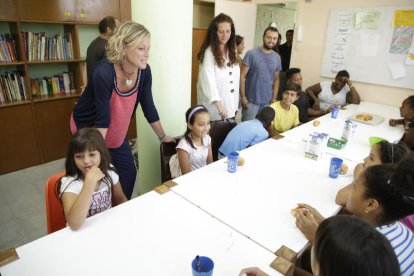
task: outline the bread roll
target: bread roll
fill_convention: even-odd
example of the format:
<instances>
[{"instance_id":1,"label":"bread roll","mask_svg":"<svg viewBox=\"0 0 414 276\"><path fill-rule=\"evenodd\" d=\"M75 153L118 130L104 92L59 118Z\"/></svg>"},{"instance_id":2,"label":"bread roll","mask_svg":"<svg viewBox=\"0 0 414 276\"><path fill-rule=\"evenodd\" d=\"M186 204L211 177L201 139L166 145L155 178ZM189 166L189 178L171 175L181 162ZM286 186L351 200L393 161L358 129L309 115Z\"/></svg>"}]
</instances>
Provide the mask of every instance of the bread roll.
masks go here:
<instances>
[{"instance_id":1,"label":"bread roll","mask_svg":"<svg viewBox=\"0 0 414 276\"><path fill-rule=\"evenodd\" d=\"M243 166L245 163L245 161L243 157L239 156L237 165L239 166Z\"/></svg>"},{"instance_id":2,"label":"bread roll","mask_svg":"<svg viewBox=\"0 0 414 276\"><path fill-rule=\"evenodd\" d=\"M299 207L297 207L291 210L291 213L295 218L301 210L301 208Z\"/></svg>"},{"instance_id":3,"label":"bread roll","mask_svg":"<svg viewBox=\"0 0 414 276\"><path fill-rule=\"evenodd\" d=\"M343 175L347 173L348 169L348 165L345 163L343 163L340 169L340 170L339 174Z\"/></svg>"}]
</instances>

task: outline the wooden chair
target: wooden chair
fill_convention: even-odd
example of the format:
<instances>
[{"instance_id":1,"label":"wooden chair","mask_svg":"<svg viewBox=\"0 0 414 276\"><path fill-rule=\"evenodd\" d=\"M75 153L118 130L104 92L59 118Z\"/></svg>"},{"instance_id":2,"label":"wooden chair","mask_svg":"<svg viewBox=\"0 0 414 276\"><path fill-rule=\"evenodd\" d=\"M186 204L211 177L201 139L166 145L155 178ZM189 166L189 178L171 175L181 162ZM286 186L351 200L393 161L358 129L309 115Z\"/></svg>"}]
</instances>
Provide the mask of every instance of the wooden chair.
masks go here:
<instances>
[{"instance_id":1,"label":"wooden chair","mask_svg":"<svg viewBox=\"0 0 414 276\"><path fill-rule=\"evenodd\" d=\"M63 206L61 201L58 197L56 193L57 185L57 180L61 177L65 175L64 171L56 174L49 177L46 182L45 187L46 208L47 228L48 234L52 233L66 227L66 221L64 213Z\"/></svg>"},{"instance_id":2,"label":"wooden chair","mask_svg":"<svg viewBox=\"0 0 414 276\"><path fill-rule=\"evenodd\" d=\"M179 141L182 137L183 136L173 137L176 141L176 143L172 142L161 142L160 146L160 150L161 170L161 183L163 183L167 181L172 179L169 164L169 162L171 158L177 151L176 152L176 147Z\"/></svg>"},{"instance_id":3,"label":"wooden chair","mask_svg":"<svg viewBox=\"0 0 414 276\"><path fill-rule=\"evenodd\" d=\"M227 135L237 124L234 120L231 120L227 119L222 121L217 121L212 124L209 134L211 138L211 142L213 158L213 162L218 160L218 150L224 141Z\"/></svg>"}]
</instances>

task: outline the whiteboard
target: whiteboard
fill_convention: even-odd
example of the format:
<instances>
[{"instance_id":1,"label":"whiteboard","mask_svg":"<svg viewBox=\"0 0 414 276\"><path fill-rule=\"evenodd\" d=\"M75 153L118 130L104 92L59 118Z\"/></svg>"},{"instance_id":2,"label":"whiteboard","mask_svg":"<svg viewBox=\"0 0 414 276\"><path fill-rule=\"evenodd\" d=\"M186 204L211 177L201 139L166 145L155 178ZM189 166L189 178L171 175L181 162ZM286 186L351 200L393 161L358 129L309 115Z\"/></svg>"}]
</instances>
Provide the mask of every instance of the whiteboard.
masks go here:
<instances>
[{"instance_id":1,"label":"whiteboard","mask_svg":"<svg viewBox=\"0 0 414 276\"><path fill-rule=\"evenodd\" d=\"M344 69L350 73L351 80L362 82L402 88L414 89L414 60L408 59L413 65L406 64L410 52L414 51L414 38L412 34L414 31L414 26L394 28L392 22L395 11L400 10L414 10L414 6L404 6L400 7L381 7L359 8L332 8L330 14L326 32L326 36L321 73L321 76L332 78L335 77L337 72ZM399 38L399 43L397 43L395 38Z\"/></svg>"}]
</instances>

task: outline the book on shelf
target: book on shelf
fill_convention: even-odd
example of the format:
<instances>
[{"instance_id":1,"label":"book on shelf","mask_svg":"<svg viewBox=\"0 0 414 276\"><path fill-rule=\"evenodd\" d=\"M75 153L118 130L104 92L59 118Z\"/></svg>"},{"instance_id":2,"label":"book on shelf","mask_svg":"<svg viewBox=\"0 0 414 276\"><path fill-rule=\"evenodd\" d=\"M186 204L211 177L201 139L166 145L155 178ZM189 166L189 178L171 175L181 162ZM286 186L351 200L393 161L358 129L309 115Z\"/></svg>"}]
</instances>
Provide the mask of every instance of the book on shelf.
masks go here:
<instances>
[{"instance_id":1,"label":"book on shelf","mask_svg":"<svg viewBox=\"0 0 414 276\"><path fill-rule=\"evenodd\" d=\"M61 75L63 76L64 90L66 94L70 94L71 93L70 84L70 78L68 73L66 72L65 72Z\"/></svg>"},{"instance_id":2,"label":"book on shelf","mask_svg":"<svg viewBox=\"0 0 414 276\"><path fill-rule=\"evenodd\" d=\"M45 78L47 79L47 83L48 95L53 95L53 91L52 78L50 77Z\"/></svg>"},{"instance_id":3,"label":"book on shelf","mask_svg":"<svg viewBox=\"0 0 414 276\"><path fill-rule=\"evenodd\" d=\"M73 72L68 72L70 81L70 93L76 93L74 78Z\"/></svg>"},{"instance_id":4,"label":"book on shelf","mask_svg":"<svg viewBox=\"0 0 414 276\"><path fill-rule=\"evenodd\" d=\"M36 61L59 60L64 60L73 59L73 49L72 38L71 33L48 35L44 32L22 32L22 36L24 43L24 48L26 57L28 61Z\"/></svg>"},{"instance_id":5,"label":"book on shelf","mask_svg":"<svg viewBox=\"0 0 414 276\"><path fill-rule=\"evenodd\" d=\"M0 34L0 45L1 61L6 62L10 62L14 61L12 59L11 53L10 53L8 45L4 35Z\"/></svg>"},{"instance_id":6,"label":"book on shelf","mask_svg":"<svg viewBox=\"0 0 414 276\"><path fill-rule=\"evenodd\" d=\"M15 37L11 34L0 34L0 45L1 43L0 50L0 61L13 62L18 60L18 58L16 46L16 41Z\"/></svg>"},{"instance_id":7,"label":"book on shelf","mask_svg":"<svg viewBox=\"0 0 414 276\"><path fill-rule=\"evenodd\" d=\"M20 72L18 71L11 72L13 73L6 72L0 75L0 91L1 95L0 98L0 102L11 102L23 100L27 99L24 87L24 81Z\"/></svg>"},{"instance_id":8,"label":"book on shelf","mask_svg":"<svg viewBox=\"0 0 414 276\"><path fill-rule=\"evenodd\" d=\"M58 74L60 75L56 75L54 76L58 78L59 88L59 94L61 95L65 95L64 83L63 76L64 75Z\"/></svg>"}]
</instances>

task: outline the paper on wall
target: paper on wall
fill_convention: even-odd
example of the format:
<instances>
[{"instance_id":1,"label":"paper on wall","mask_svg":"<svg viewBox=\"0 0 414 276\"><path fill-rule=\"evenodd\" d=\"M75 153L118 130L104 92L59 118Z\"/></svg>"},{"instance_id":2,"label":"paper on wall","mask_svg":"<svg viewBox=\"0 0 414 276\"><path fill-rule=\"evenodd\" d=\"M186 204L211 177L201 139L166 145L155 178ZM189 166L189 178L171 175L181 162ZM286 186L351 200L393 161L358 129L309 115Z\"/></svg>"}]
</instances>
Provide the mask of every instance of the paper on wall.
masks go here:
<instances>
[{"instance_id":1,"label":"paper on wall","mask_svg":"<svg viewBox=\"0 0 414 276\"><path fill-rule=\"evenodd\" d=\"M414 66L414 37L411 42L411 46L408 52L408 53L405 64L407 65Z\"/></svg>"},{"instance_id":2,"label":"paper on wall","mask_svg":"<svg viewBox=\"0 0 414 276\"><path fill-rule=\"evenodd\" d=\"M406 71L404 65L400 63L394 62L395 63L390 63L389 66L391 73L392 76L394 80L402 78L406 76Z\"/></svg>"},{"instance_id":3,"label":"paper on wall","mask_svg":"<svg viewBox=\"0 0 414 276\"><path fill-rule=\"evenodd\" d=\"M352 13L350 12L342 11L338 13L336 23L336 32L339 33L350 33L352 28Z\"/></svg>"},{"instance_id":4,"label":"paper on wall","mask_svg":"<svg viewBox=\"0 0 414 276\"><path fill-rule=\"evenodd\" d=\"M370 57L374 57L377 56L379 47L380 37L381 37L379 33L369 34L371 33L362 33L360 37L360 56Z\"/></svg>"},{"instance_id":5,"label":"paper on wall","mask_svg":"<svg viewBox=\"0 0 414 276\"><path fill-rule=\"evenodd\" d=\"M382 13L375 11L377 12L357 12L355 15L355 29L377 29L378 27L379 22L381 14Z\"/></svg>"}]
</instances>

